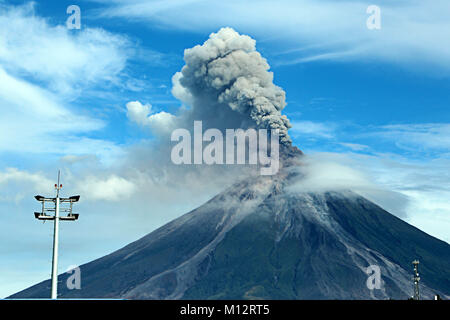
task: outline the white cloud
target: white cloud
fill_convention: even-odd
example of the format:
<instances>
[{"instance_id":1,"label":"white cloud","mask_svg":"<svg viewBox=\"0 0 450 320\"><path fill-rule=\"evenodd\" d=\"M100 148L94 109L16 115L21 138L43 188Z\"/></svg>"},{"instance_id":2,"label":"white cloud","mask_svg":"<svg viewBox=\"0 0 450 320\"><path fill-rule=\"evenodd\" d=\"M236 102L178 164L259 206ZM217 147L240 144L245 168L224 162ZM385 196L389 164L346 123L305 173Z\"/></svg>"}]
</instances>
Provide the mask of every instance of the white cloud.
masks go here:
<instances>
[{"instance_id":1,"label":"white cloud","mask_svg":"<svg viewBox=\"0 0 450 320\"><path fill-rule=\"evenodd\" d=\"M47 90L22 80L14 78L8 74L0 67L0 106L2 114L0 118L0 136L5 137L0 140L0 152L33 153L51 153L62 154L66 153L79 154L86 154L91 153L96 154L106 161L110 158L121 154L120 148L111 142L98 139L91 139L87 137L79 137L78 135L102 129L105 125L103 121L73 112L62 103L58 97Z\"/></svg>"},{"instance_id":2,"label":"white cloud","mask_svg":"<svg viewBox=\"0 0 450 320\"><path fill-rule=\"evenodd\" d=\"M348 148L357 153L319 153L311 150L305 159L305 165L301 170L305 175L305 180L296 186L297 190L310 190L315 191L335 189L352 189L387 210L426 232L450 243L450 203L450 162L448 158L450 147L450 124L444 123L399 124L380 126L365 126L361 133L356 126L349 137L345 125L340 125L340 130L331 129L326 123L303 121L303 125L293 122L293 135L301 143L302 139L314 137L321 138L325 141ZM399 154L375 152L386 149L386 142L394 143ZM376 139L376 143L367 144L339 142L350 138L354 141L364 141L368 139ZM412 151L416 160L407 159L401 156L406 150L407 155Z\"/></svg>"},{"instance_id":3,"label":"white cloud","mask_svg":"<svg viewBox=\"0 0 450 320\"><path fill-rule=\"evenodd\" d=\"M312 153L305 157L304 166L298 169L306 176L304 180L299 182L292 190L297 191L322 191L351 189L379 205L389 212L398 216L422 230L434 236L449 242L450 238L450 205L448 199L450 199L450 160L446 159L419 162L388 154L382 154L375 156L351 153Z\"/></svg>"},{"instance_id":4,"label":"white cloud","mask_svg":"<svg viewBox=\"0 0 450 320\"><path fill-rule=\"evenodd\" d=\"M8 168L3 171L0 171L0 186L4 186L10 183L18 183L27 188L31 186L35 190L46 190L51 189L52 184L50 180L45 177L42 173L31 173L27 171L23 171L16 168Z\"/></svg>"},{"instance_id":5,"label":"white cloud","mask_svg":"<svg viewBox=\"0 0 450 320\"><path fill-rule=\"evenodd\" d=\"M83 26L81 30L75 31L67 29L65 25L51 26L47 20L35 14L34 3L29 3L22 6L3 6L0 12L0 64L7 72L16 76L25 76L35 80L45 82L51 90L70 94L76 89L86 88L100 81L113 81L124 68L126 64L129 44L126 38L112 34L100 29L94 29Z\"/></svg>"},{"instance_id":6,"label":"white cloud","mask_svg":"<svg viewBox=\"0 0 450 320\"><path fill-rule=\"evenodd\" d=\"M303 178L295 185L295 189L309 191L323 191L366 188L369 187L373 188L374 184L369 182L370 180L361 172L327 157L323 155L306 155L302 160L302 165L297 168L303 174Z\"/></svg>"},{"instance_id":7,"label":"white cloud","mask_svg":"<svg viewBox=\"0 0 450 320\"><path fill-rule=\"evenodd\" d=\"M373 133L373 135L395 142L398 147L407 149L420 151L423 150L429 150L446 151L450 150L450 123L425 123L423 124L407 124L387 125L381 127Z\"/></svg>"},{"instance_id":8,"label":"white cloud","mask_svg":"<svg viewBox=\"0 0 450 320\"><path fill-rule=\"evenodd\" d=\"M450 197L450 190L445 191L441 189L439 192L433 191L425 192L427 191L406 191L405 194L407 194L410 200L406 211L416 213L411 215L408 221L422 230L432 235L436 236L449 243L450 243L450 217L449 219L450 211L450 204L448 200Z\"/></svg>"},{"instance_id":9,"label":"white cloud","mask_svg":"<svg viewBox=\"0 0 450 320\"><path fill-rule=\"evenodd\" d=\"M35 131L50 134L60 131L71 132L80 132L93 130L101 128L103 124L101 121L89 119L89 118L71 113L59 100L57 96L46 90L25 81L15 78L10 75L0 67L0 104L2 112L0 131L2 130L2 136L8 137L8 132L13 132L19 135L25 131Z\"/></svg>"},{"instance_id":10,"label":"white cloud","mask_svg":"<svg viewBox=\"0 0 450 320\"><path fill-rule=\"evenodd\" d=\"M334 137L335 125L333 124L329 124L318 122L308 121L292 121L292 127L289 132L294 137L299 138L312 136L313 137L317 137L329 139Z\"/></svg>"},{"instance_id":11,"label":"white cloud","mask_svg":"<svg viewBox=\"0 0 450 320\"><path fill-rule=\"evenodd\" d=\"M192 105L193 99L192 95L191 94L185 87L180 84L180 78L182 77L182 73L181 72L177 72L173 75L172 80L172 87L171 92L175 98L179 99L182 102L188 105Z\"/></svg>"},{"instance_id":12,"label":"white cloud","mask_svg":"<svg viewBox=\"0 0 450 320\"><path fill-rule=\"evenodd\" d=\"M315 192L338 191L345 191L350 190L356 192L379 205L390 212L403 218L407 215L406 210L406 206L408 197L399 192L394 191L385 185L377 183L369 170L363 166L363 159L348 156L343 154L323 153L314 153L309 155L305 155L297 169L301 173L302 177L296 184L289 188L290 191L297 192Z\"/></svg>"},{"instance_id":13,"label":"white cloud","mask_svg":"<svg viewBox=\"0 0 450 320\"><path fill-rule=\"evenodd\" d=\"M63 163L72 164L79 163L92 162L96 163L98 159L96 156L92 155L77 155L69 154L64 156L60 159Z\"/></svg>"},{"instance_id":14,"label":"white cloud","mask_svg":"<svg viewBox=\"0 0 450 320\"><path fill-rule=\"evenodd\" d=\"M242 32L265 38L281 40L288 46L297 49L293 56L288 56L279 63L301 63L322 60L349 60L364 61L368 59L375 59L408 66L412 69L430 70L427 66L434 66L433 70L441 69L446 75L450 70L450 39L447 34L450 27L448 16L450 3L446 0L424 1L417 0L396 2L384 0L376 3L381 9L381 30L367 30L366 21L369 15L365 12L370 3L364 1L294 0L271 1L267 0L252 2L235 0L225 1L158 1L146 2L138 0L131 1L117 0L101 11L102 16L131 18L155 25L199 32L210 32L224 26L231 26Z\"/></svg>"},{"instance_id":15,"label":"white cloud","mask_svg":"<svg viewBox=\"0 0 450 320\"><path fill-rule=\"evenodd\" d=\"M334 123L318 122L305 120L303 121L293 121L290 132L293 137L298 139L300 144L308 138L320 138L356 151L370 151L377 150L380 144L388 142L391 143L401 152L406 151L411 151L417 154L425 154L439 157L446 153L450 152L450 123L426 123L404 124L378 125L379 126L369 125L363 127L342 123L338 125ZM371 140L376 139L377 143L373 144L369 148L367 140ZM357 142L340 142L349 139ZM360 141L365 143L357 143Z\"/></svg>"},{"instance_id":16,"label":"white cloud","mask_svg":"<svg viewBox=\"0 0 450 320\"><path fill-rule=\"evenodd\" d=\"M68 30L62 25L53 26L47 20L36 15L33 2L22 6L1 5L0 14L0 108L1 112L0 123L0 152L62 154L95 154L106 162L120 154L122 149L113 142L88 137L90 133L103 129L106 124L103 120L93 118L89 111L75 110L70 103L82 88L92 88L95 84L106 81L113 82L125 66L127 58L127 40L99 29L92 29L85 27L78 31Z\"/></svg>"},{"instance_id":17,"label":"white cloud","mask_svg":"<svg viewBox=\"0 0 450 320\"><path fill-rule=\"evenodd\" d=\"M386 210L403 218L408 222L428 233L446 241L450 240L449 228L450 222L450 207L448 199L450 199L450 162L448 158L450 147L450 125L445 123L396 124L381 126L365 126L360 132L357 127L352 129L350 137L346 125L340 125L340 130L331 130L327 124L305 121L307 125L302 127L294 122L293 134L301 144L302 138L317 137L334 144L343 146L359 153L320 153L310 150L305 162L306 181L298 187L320 190L350 188L378 204ZM395 145L398 153L381 153L380 150L386 150L386 141ZM350 138L356 142L376 139L376 143L367 144L340 142ZM413 154L413 160L405 158L399 154Z\"/></svg>"},{"instance_id":18,"label":"white cloud","mask_svg":"<svg viewBox=\"0 0 450 320\"><path fill-rule=\"evenodd\" d=\"M0 172L0 202L11 202L18 203L24 199L24 198L33 193L50 192L53 190L53 183L41 172L31 172L14 168L7 168Z\"/></svg>"},{"instance_id":19,"label":"white cloud","mask_svg":"<svg viewBox=\"0 0 450 320\"><path fill-rule=\"evenodd\" d=\"M117 202L127 200L136 190L134 183L122 177L113 174L107 177L102 178L91 175L86 177L80 181L77 182L75 189L79 191L80 195L85 199L89 201L103 200Z\"/></svg>"},{"instance_id":20,"label":"white cloud","mask_svg":"<svg viewBox=\"0 0 450 320\"><path fill-rule=\"evenodd\" d=\"M169 113L163 111L156 113L152 113L152 107L149 103L144 105L138 101L131 101L126 104L127 111L127 115L130 120L136 123L141 126L147 126L157 131L165 131L170 130L174 122L175 116Z\"/></svg>"},{"instance_id":21,"label":"white cloud","mask_svg":"<svg viewBox=\"0 0 450 320\"><path fill-rule=\"evenodd\" d=\"M370 148L366 145L359 144L353 143L341 143L339 144L345 147L346 147L355 151L361 151L369 149Z\"/></svg>"}]
</instances>

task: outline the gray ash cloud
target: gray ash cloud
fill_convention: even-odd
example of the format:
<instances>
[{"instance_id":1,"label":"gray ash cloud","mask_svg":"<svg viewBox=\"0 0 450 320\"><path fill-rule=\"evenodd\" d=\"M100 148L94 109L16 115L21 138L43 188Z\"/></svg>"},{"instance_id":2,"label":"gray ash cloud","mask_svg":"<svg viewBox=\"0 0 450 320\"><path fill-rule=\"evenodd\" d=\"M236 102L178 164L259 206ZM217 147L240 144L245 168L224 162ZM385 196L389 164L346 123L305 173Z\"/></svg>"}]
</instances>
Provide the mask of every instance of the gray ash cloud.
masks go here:
<instances>
[{"instance_id":1,"label":"gray ash cloud","mask_svg":"<svg viewBox=\"0 0 450 320\"><path fill-rule=\"evenodd\" d=\"M207 41L190 49L186 49L184 55L185 65L180 72L175 75L173 80L174 84L173 92L176 97L187 103L191 107L182 115L182 121L192 124L192 120L202 120L207 127L223 129L228 128L254 128L279 129L280 142L285 145L291 145L291 139L287 131L291 126L287 116L280 114L286 105L284 90L273 83L273 73L269 71L270 67L267 62L255 48L255 40L246 35L241 35L231 28L222 28L216 33L212 33Z\"/></svg>"}]
</instances>

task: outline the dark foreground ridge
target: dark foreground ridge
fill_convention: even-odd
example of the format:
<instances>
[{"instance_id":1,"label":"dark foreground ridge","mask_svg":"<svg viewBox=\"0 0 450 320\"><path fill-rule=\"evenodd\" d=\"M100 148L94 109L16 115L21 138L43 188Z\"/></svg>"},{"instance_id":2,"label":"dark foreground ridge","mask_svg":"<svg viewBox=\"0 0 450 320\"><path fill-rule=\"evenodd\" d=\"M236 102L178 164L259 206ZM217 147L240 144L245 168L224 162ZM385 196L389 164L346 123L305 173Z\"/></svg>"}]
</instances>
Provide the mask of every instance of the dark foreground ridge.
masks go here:
<instances>
[{"instance_id":1,"label":"dark foreground ridge","mask_svg":"<svg viewBox=\"0 0 450 320\"><path fill-rule=\"evenodd\" d=\"M183 299L408 299L413 293L411 260L420 259L421 293L424 299L432 299L435 293L446 299L450 298L450 245L427 234L399 219L368 200L350 191L313 193L299 191L293 188L301 177L292 165L294 156L301 154L300 150L291 149L292 155L283 160L284 167L277 176L255 176L240 182L219 194L203 205L113 253L81 266L82 286L81 290L68 290L65 285L68 274L60 275L59 292L62 298ZM14 295L9 298L47 298L50 294L50 281L46 280ZM381 289L368 290L366 283L368 276L365 271L369 265L378 265L381 269L382 284Z\"/></svg>"}]
</instances>

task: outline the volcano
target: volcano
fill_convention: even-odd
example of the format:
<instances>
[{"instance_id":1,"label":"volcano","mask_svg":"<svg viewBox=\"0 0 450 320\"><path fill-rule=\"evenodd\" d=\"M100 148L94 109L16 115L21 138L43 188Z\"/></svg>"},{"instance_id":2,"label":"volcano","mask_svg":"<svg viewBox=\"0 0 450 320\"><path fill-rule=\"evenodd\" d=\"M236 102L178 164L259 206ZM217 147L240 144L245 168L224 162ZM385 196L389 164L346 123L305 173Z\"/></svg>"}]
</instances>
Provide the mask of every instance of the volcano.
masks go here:
<instances>
[{"instance_id":1,"label":"volcano","mask_svg":"<svg viewBox=\"0 0 450 320\"><path fill-rule=\"evenodd\" d=\"M298 192L291 187L303 177L295 170L301 160L301 152L293 147L283 151L283 167L276 176L254 176L244 179L225 190L201 206L113 253L81 266L82 286L81 290L68 290L65 285L68 274L60 275L59 288L60 297L67 298L183 299L407 299L413 295L412 264L413 259L420 259L421 283L421 297L431 299L435 293L450 299L450 245L431 236L408 224L351 190L322 192ZM11 296L10 298L46 298L50 296L50 281L48 280ZM366 268L375 264L381 269L381 288L370 290L367 286Z\"/></svg>"}]
</instances>

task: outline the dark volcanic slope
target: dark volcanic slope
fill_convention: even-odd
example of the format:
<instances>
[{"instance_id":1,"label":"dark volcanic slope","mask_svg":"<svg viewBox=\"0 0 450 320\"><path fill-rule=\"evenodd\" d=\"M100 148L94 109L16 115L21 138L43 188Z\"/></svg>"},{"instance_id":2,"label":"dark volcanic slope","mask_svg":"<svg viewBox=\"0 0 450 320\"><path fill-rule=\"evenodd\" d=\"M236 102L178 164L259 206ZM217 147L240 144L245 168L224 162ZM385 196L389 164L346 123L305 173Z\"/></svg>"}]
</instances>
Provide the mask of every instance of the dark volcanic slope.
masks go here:
<instances>
[{"instance_id":1,"label":"dark volcanic slope","mask_svg":"<svg viewBox=\"0 0 450 320\"><path fill-rule=\"evenodd\" d=\"M59 289L62 297L81 297L85 298L116 297L142 299L343 299L405 299L412 295L412 259L420 259L422 296L430 298L434 292L445 296L450 294L450 245L428 235L404 222L367 200L351 192L303 193L291 193L286 186L293 184L296 178L285 173L274 177L258 177L244 181L223 192L202 206L162 227L139 240L109 255L82 266L82 289L69 291L65 287L66 275L61 276ZM383 283L381 290L369 290L366 286L366 268L372 264L380 265ZM50 282L46 281L11 296L13 298L48 297L50 293Z\"/></svg>"}]
</instances>

